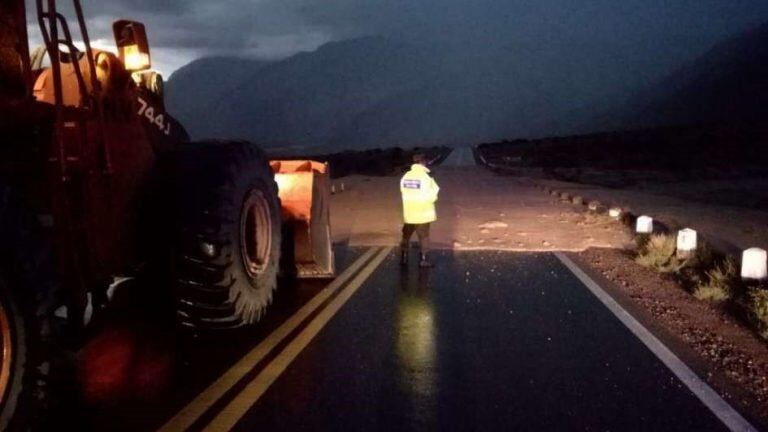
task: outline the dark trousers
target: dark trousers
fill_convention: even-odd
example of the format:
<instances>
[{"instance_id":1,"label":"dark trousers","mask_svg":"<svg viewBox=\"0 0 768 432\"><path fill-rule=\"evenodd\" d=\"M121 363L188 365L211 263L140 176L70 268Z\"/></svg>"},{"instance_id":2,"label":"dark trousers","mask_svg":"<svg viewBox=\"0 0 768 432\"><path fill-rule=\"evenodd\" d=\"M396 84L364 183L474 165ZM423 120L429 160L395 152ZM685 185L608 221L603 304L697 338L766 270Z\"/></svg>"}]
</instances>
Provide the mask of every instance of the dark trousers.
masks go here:
<instances>
[{"instance_id":1,"label":"dark trousers","mask_svg":"<svg viewBox=\"0 0 768 432\"><path fill-rule=\"evenodd\" d=\"M403 224L402 233L401 247L403 251L407 251L410 240L415 231L419 240L420 250L421 254L427 254L429 247L429 237L430 225L429 223L421 224Z\"/></svg>"}]
</instances>

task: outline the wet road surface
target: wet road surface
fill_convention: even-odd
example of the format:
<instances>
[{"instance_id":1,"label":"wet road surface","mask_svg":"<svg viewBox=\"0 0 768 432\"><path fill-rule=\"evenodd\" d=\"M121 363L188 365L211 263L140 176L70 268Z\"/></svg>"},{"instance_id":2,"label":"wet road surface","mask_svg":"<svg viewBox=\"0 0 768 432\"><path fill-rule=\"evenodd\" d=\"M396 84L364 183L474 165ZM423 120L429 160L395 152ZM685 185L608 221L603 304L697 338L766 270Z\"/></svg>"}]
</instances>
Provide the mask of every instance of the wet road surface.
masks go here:
<instances>
[{"instance_id":1,"label":"wet road surface","mask_svg":"<svg viewBox=\"0 0 768 432\"><path fill-rule=\"evenodd\" d=\"M588 290L554 255L501 252L434 252L435 269L419 271L414 262L405 270L397 264L395 253L382 250L380 264L361 267L355 274L270 353L210 404L190 424L197 430L306 430L727 430L711 411ZM71 411L69 421L83 430L156 430L170 420L250 350L324 290L322 282L304 283L282 289L264 323L257 328L224 335L162 340L162 332L147 331L146 336L160 339L168 364L161 375L168 379L166 388L77 407ZM282 357L336 301L341 305L290 358ZM339 248L336 255L343 270L366 250ZM251 384L268 378L268 384L255 393L248 393ZM232 404L240 398L241 412L233 416ZM356 279L363 282L356 290L346 292ZM371 273L367 279L359 275L366 269ZM336 299L348 295L346 303Z\"/></svg>"}]
</instances>

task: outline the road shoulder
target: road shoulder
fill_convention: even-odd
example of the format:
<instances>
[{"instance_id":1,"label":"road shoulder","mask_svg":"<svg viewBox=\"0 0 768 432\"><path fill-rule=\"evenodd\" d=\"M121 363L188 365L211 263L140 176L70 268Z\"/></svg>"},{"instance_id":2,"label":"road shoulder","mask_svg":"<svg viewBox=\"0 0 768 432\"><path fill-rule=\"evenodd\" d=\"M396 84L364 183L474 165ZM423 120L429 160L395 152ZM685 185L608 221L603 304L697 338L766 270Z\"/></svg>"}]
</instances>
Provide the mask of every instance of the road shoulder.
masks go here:
<instances>
[{"instance_id":1,"label":"road shoulder","mask_svg":"<svg viewBox=\"0 0 768 432\"><path fill-rule=\"evenodd\" d=\"M641 304L636 293L631 292L627 287L608 278L605 274L606 269L588 258L590 251L579 253L564 253L583 273L591 279L622 308L644 327L729 404L759 430L768 430L768 422L765 413L765 404L755 400L755 395L727 375L723 367L705 356L690 343L680 329L670 325L666 320L658 318L659 311L678 311L674 306L667 304L662 300L652 305L655 309L651 310L648 303ZM670 288L666 286L653 286L657 289ZM697 301L691 297L688 301Z\"/></svg>"}]
</instances>

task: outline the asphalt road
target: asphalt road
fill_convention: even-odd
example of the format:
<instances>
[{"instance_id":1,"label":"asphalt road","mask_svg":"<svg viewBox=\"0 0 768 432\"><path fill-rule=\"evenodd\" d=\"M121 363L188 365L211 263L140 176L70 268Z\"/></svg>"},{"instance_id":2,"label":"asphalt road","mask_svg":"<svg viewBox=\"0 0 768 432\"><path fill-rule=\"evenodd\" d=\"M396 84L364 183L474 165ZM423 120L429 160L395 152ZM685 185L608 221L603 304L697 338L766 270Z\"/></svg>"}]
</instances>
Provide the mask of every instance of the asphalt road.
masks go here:
<instances>
[{"instance_id":1,"label":"asphalt road","mask_svg":"<svg viewBox=\"0 0 768 432\"><path fill-rule=\"evenodd\" d=\"M184 427L199 430L494 430L728 430L699 398L551 253L529 254L502 252L434 252L434 269L401 268L389 248L359 249L338 248L337 255L343 273L330 291L317 282L283 286L272 310L258 328L225 335L182 337L127 320L116 334L135 333L142 342L135 359L160 359L135 376L142 377L139 389L76 399L60 423L83 430L177 430Z\"/></svg>"},{"instance_id":2,"label":"asphalt road","mask_svg":"<svg viewBox=\"0 0 768 432\"><path fill-rule=\"evenodd\" d=\"M474 155L471 146L460 146L453 148L448 157L439 165L445 167L462 167L471 166L475 165Z\"/></svg>"}]
</instances>

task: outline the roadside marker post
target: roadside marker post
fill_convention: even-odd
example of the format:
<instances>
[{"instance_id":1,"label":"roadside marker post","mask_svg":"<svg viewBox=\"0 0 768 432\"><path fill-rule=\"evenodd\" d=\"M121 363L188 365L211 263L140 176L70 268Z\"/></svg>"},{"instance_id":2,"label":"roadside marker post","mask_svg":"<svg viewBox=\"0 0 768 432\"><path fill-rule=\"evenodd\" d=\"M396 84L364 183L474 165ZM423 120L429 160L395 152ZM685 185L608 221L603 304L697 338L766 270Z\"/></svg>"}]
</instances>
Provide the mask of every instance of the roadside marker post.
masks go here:
<instances>
[{"instance_id":1,"label":"roadside marker post","mask_svg":"<svg viewBox=\"0 0 768 432\"><path fill-rule=\"evenodd\" d=\"M694 255L697 248L697 233L694 229L686 228L679 231L677 237L677 256L681 258L690 258Z\"/></svg>"},{"instance_id":2,"label":"roadside marker post","mask_svg":"<svg viewBox=\"0 0 768 432\"><path fill-rule=\"evenodd\" d=\"M644 215L637 218L636 225L636 232L639 234L649 234L653 232L653 218Z\"/></svg>"},{"instance_id":3,"label":"roadside marker post","mask_svg":"<svg viewBox=\"0 0 768 432\"><path fill-rule=\"evenodd\" d=\"M766 250L759 248L751 248L744 251L742 255L741 277L745 280L764 280L768 278L767 259L767 255Z\"/></svg>"}]
</instances>

